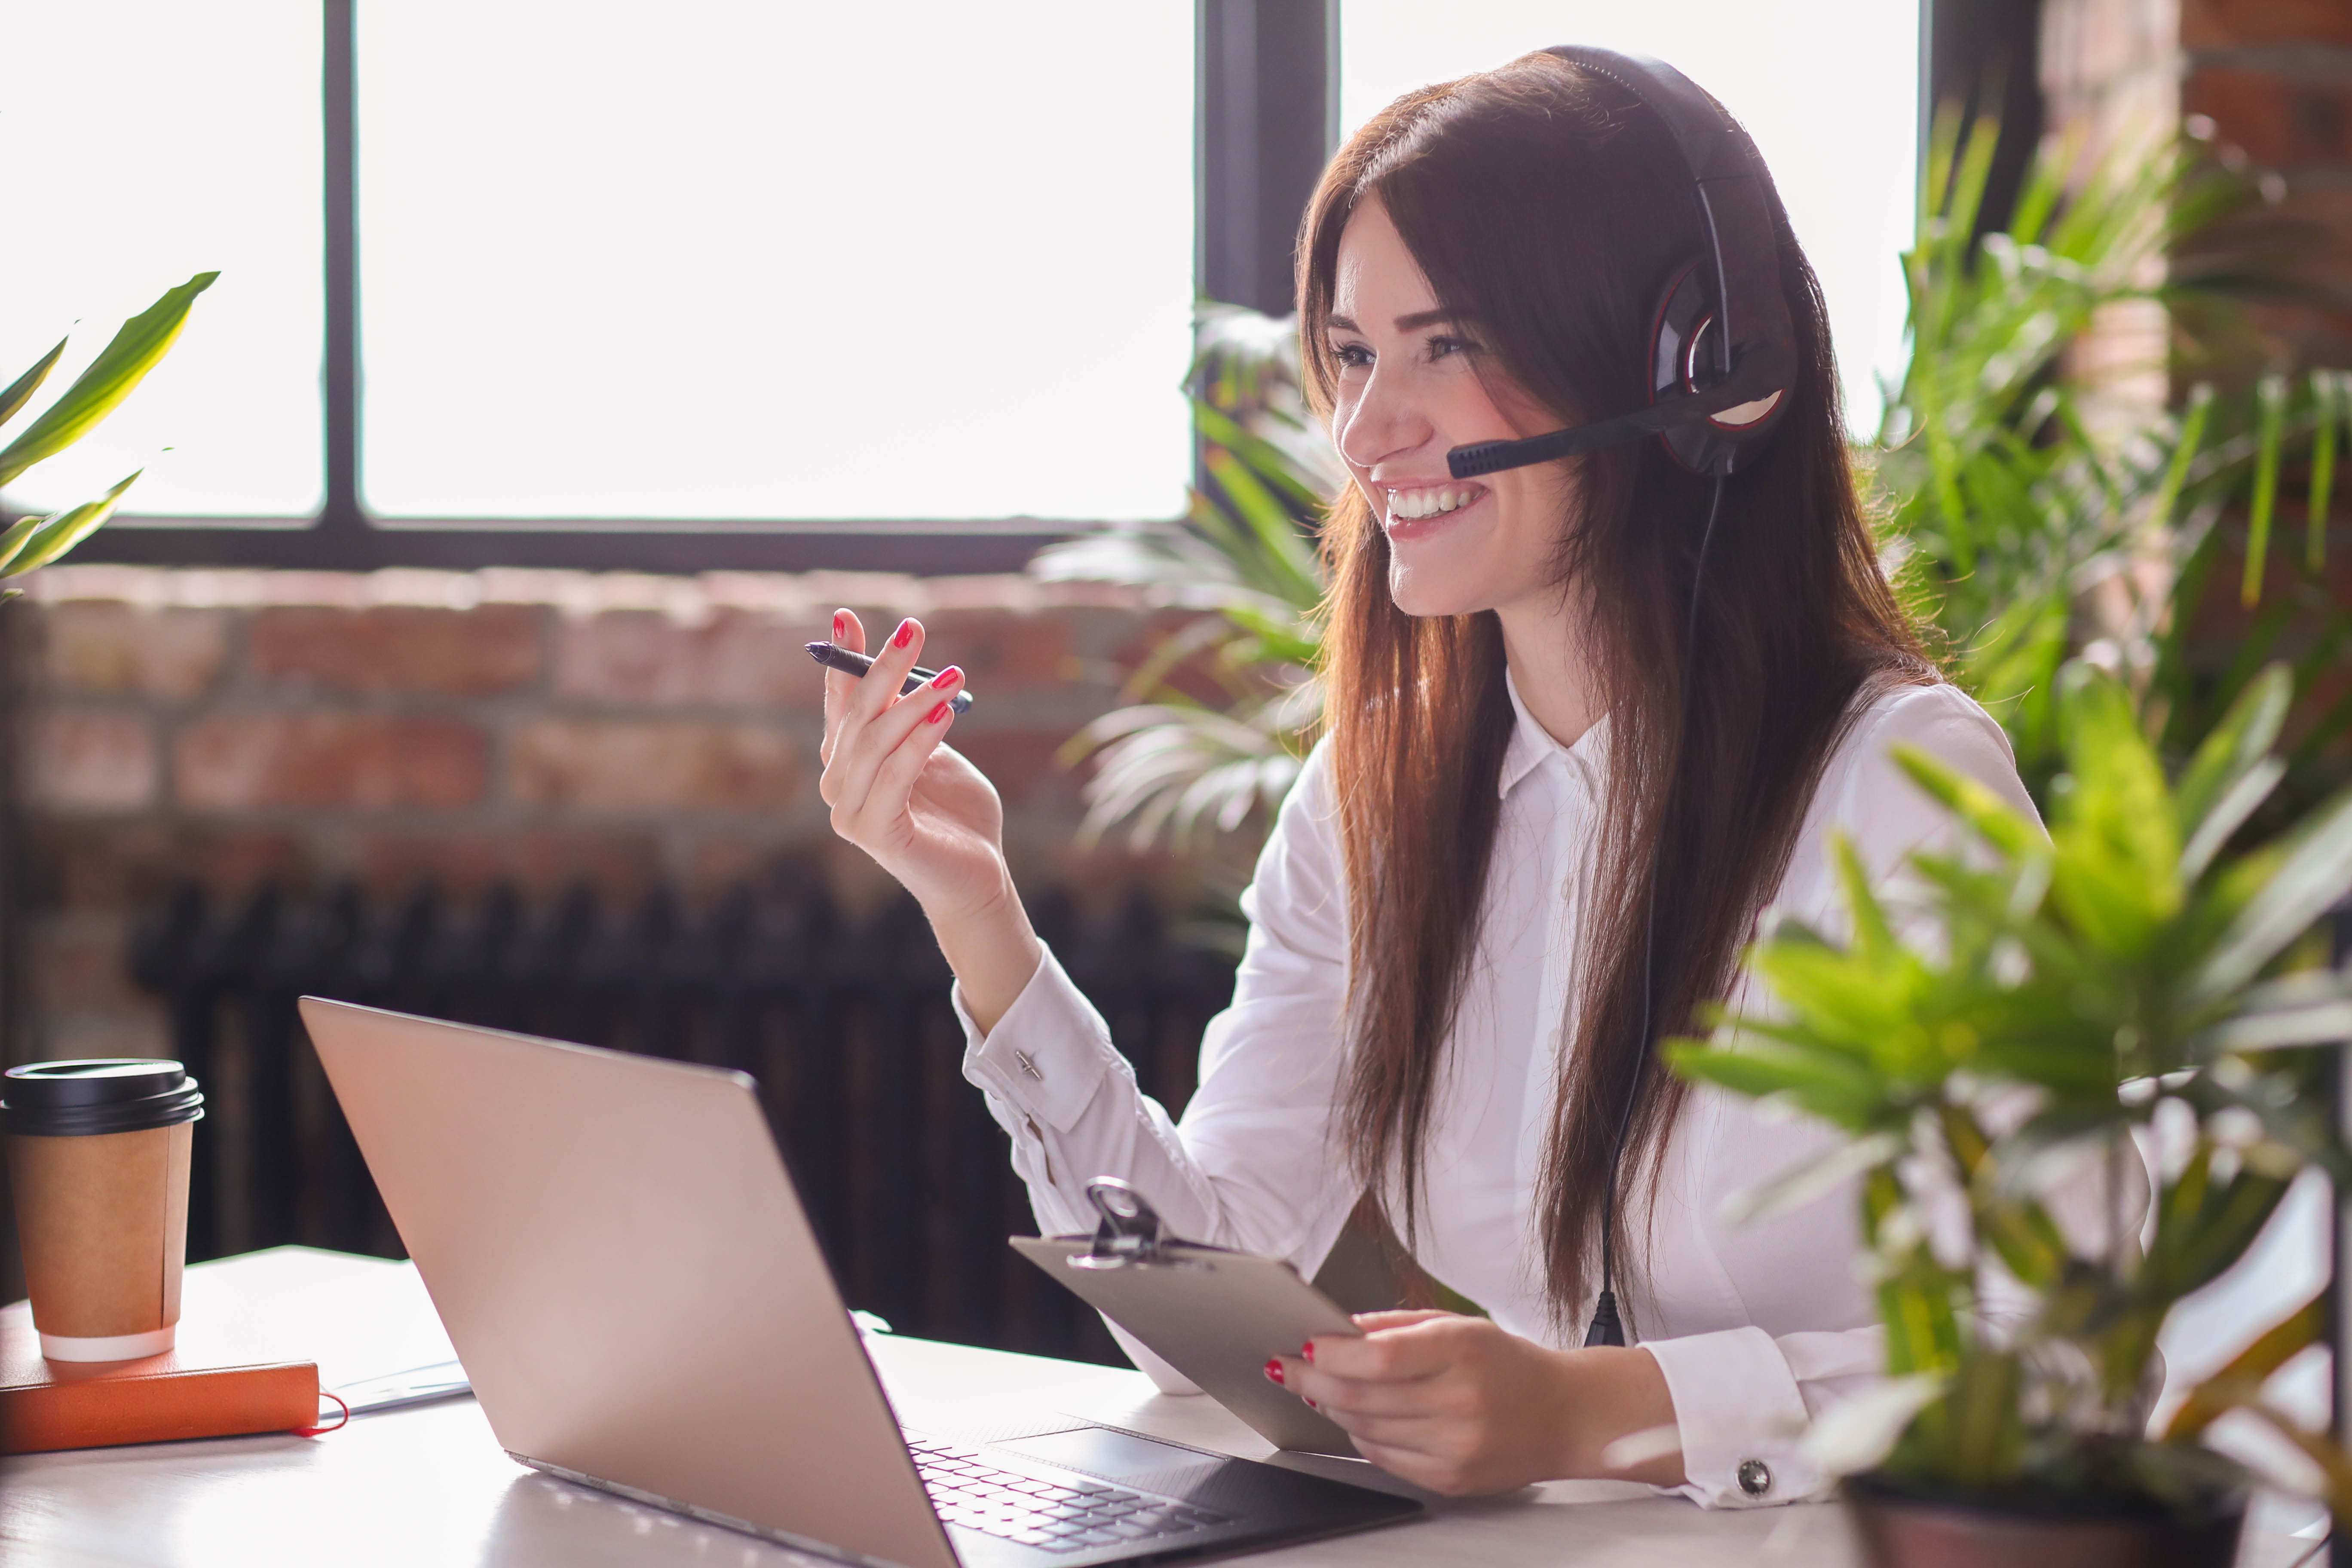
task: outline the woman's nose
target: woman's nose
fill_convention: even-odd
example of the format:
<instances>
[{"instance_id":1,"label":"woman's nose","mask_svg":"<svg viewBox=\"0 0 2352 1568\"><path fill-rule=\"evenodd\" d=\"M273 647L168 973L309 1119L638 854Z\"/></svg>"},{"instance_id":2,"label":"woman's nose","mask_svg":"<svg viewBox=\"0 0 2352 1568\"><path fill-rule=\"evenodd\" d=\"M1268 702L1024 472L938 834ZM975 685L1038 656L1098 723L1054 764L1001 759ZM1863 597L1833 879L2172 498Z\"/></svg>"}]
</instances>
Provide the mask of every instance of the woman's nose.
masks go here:
<instances>
[{"instance_id":1,"label":"woman's nose","mask_svg":"<svg viewBox=\"0 0 2352 1568\"><path fill-rule=\"evenodd\" d=\"M1384 460L1410 451L1428 440L1432 430L1431 423L1394 378L1386 378L1377 371L1365 384L1362 396L1342 414L1335 441L1343 458L1352 466L1368 470Z\"/></svg>"}]
</instances>

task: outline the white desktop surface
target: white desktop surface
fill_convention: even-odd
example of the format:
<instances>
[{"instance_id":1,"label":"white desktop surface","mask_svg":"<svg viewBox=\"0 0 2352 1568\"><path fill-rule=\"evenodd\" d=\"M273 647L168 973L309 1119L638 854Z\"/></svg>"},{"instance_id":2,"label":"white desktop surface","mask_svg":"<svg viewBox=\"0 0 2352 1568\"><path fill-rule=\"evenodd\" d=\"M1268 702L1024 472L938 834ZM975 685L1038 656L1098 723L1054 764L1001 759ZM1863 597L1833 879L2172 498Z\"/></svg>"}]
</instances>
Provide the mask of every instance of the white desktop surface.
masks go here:
<instances>
[{"instance_id":1,"label":"white desktop surface","mask_svg":"<svg viewBox=\"0 0 2352 1568\"><path fill-rule=\"evenodd\" d=\"M0 1556L12 1567L268 1568L279 1563L495 1565L499 1568L600 1568L605 1564L780 1568L823 1560L544 1477L506 1458L471 1398L357 1417L344 1428L316 1438L268 1436L26 1456L0 1462ZM1825 1503L1717 1513L1617 1483L1553 1483L1505 1499L1440 1506L1431 1517L1389 1529L1271 1551L1246 1560L1276 1568L1313 1565L1674 1564L1845 1568L1859 1562L1841 1508ZM288 1357L316 1359L327 1386L426 1363L448 1353L426 1297L408 1265L283 1247L189 1269L184 1314L238 1312L271 1320ZM870 1342L887 1386L910 1423L930 1404L1045 1406L1244 1458L1267 1458L1269 1447L1209 1399L1160 1396L1139 1373L880 1335ZM2313 1542L2266 1532L2251 1537L2242 1563L2286 1568Z\"/></svg>"}]
</instances>

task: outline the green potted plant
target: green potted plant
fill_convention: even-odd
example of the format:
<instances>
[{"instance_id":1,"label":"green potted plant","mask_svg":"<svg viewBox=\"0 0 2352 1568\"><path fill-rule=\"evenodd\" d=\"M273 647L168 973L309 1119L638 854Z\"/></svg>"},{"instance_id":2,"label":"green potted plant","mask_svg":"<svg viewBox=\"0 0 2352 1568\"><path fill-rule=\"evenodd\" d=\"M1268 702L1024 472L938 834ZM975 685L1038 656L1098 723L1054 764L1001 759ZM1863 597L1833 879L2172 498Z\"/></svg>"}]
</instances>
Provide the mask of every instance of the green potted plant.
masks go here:
<instances>
[{"instance_id":1,"label":"green potted plant","mask_svg":"<svg viewBox=\"0 0 2352 1568\"><path fill-rule=\"evenodd\" d=\"M68 448L104 419L164 356L183 329L195 298L217 279L217 272L205 272L167 291L152 307L130 320L66 391L0 447L0 487L14 481L37 464ZM0 578L20 575L58 560L108 521L142 470L124 478L100 498L43 515L26 516L0 531ZM61 340L49 353L0 393L0 426L22 413L61 359L68 340Z\"/></svg>"},{"instance_id":2,"label":"green potted plant","mask_svg":"<svg viewBox=\"0 0 2352 1568\"><path fill-rule=\"evenodd\" d=\"M1686 1078L1824 1118L1848 1135L1827 1165L1776 1177L1755 1199L1760 1206L1820 1192L1823 1179L1859 1176L1861 1226L1886 1338L1887 1384L1817 1424L1812 1441L1845 1481L1864 1542L1880 1564L2058 1562L2228 1563L2235 1553L2248 1473L2199 1440L2218 1415L2244 1409L2317 1461L2337 1502L2352 1469L2333 1445L2264 1402L2264 1380L2319 1331L2319 1302L2288 1317L2151 1428L2159 1331L2175 1304L2241 1259L2303 1168L2348 1169L2319 1087L2325 1046L2352 1037L2352 989L2313 953L2314 922L2352 886L2352 793L2340 795L2272 842L2235 854L2226 847L2283 776L2274 751L2293 685L2283 666L2263 671L2171 783L2118 682L2078 660L2063 670L2055 709L2063 770L2052 783L2048 835L1985 789L1916 751L1897 753L1905 772L1967 826L1964 851L1914 856L1917 892L1906 906L1874 892L1850 847L1841 856L1853 933L1842 942L1787 922L1751 950L1755 970L1777 1000L1766 1016L1718 1017L1714 1039L1673 1042L1668 1059ZM2155 1153L2148 1244L2142 1250L2137 1198L2148 1176L2134 1136ZM1911 919L1934 940L1908 944L1896 932Z\"/></svg>"},{"instance_id":3,"label":"green potted plant","mask_svg":"<svg viewBox=\"0 0 2352 1568\"><path fill-rule=\"evenodd\" d=\"M1123 820L1138 850L1164 839L1177 847L1197 847L1204 838L1261 835L1295 780L1322 718L1318 609L1327 586L1314 536L1324 505L1344 477L1300 390L1296 321L1204 300L1196 318L1197 352L1185 386L1194 408L1198 477L1183 520L1087 535L1042 551L1030 568L1042 580L1113 581L1141 589L1155 605L1201 613L1159 642L1122 685L1122 707L1089 723L1062 751L1068 765L1091 757L1083 837L1092 841Z\"/></svg>"}]
</instances>

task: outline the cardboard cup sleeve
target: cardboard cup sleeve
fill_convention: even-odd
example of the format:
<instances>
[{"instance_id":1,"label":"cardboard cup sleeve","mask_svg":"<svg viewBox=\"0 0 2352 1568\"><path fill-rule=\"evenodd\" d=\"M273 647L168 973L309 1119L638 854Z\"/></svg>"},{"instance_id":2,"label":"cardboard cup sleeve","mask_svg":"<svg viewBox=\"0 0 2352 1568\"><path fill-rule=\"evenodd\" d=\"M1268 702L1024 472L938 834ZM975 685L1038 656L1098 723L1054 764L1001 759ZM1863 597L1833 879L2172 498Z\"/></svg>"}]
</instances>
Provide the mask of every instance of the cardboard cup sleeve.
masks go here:
<instances>
[{"instance_id":1,"label":"cardboard cup sleeve","mask_svg":"<svg viewBox=\"0 0 2352 1568\"><path fill-rule=\"evenodd\" d=\"M54 1361L112 1361L162 1353L173 1348L179 1314L194 1121L202 1115L202 1095L179 1064L158 1059L36 1063L0 1074L0 1131L4 1131L32 1314L45 1356Z\"/></svg>"}]
</instances>

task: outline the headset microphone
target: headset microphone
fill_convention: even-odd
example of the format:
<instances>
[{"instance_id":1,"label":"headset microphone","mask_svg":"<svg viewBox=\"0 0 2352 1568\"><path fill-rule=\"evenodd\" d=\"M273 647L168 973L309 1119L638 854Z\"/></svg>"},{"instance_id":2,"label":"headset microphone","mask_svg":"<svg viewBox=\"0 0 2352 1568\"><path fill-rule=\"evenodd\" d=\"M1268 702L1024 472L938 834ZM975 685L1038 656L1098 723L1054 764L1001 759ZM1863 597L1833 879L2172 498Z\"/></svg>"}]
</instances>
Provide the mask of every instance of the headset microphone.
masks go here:
<instances>
[{"instance_id":1,"label":"headset microphone","mask_svg":"<svg viewBox=\"0 0 2352 1568\"><path fill-rule=\"evenodd\" d=\"M1566 46L1546 51L1628 89L1665 124L1690 173L1702 247L1669 280L1654 312L1649 337L1650 406L1614 418L1521 440L1489 442L1453 448L1447 455L1452 478L1469 479L1660 435L1679 463L1698 473L1727 477L1760 446L1783 415L1797 367L1794 335L1783 289L1769 177L1748 134L1690 79L1660 60L1591 47Z\"/></svg>"},{"instance_id":2,"label":"headset microphone","mask_svg":"<svg viewBox=\"0 0 2352 1568\"><path fill-rule=\"evenodd\" d=\"M1571 45L1546 51L1624 88L1664 122L1690 172L1703 249L1677 268L1653 313L1648 345L1650 406L1612 418L1525 439L1474 444L1449 450L1448 468L1455 479L1501 471L1658 436L1678 464L1716 480L1695 568L1687 615L1683 670L1687 682L1695 653L1700 584L1721 508L1725 481L1763 446L1785 412L1798 365L1793 328L1783 287L1769 178L1748 134L1690 79L1660 60ZM1641 1038L1611 1156L1601 1222L1601 1289L1584 1344L1622 1346L1627 1341L1613 1288L1619 1170L1652 1048L1655 978L1653 956L1658 849L1654 843L1645 882Z\"/></svg>"}]
</instances>

